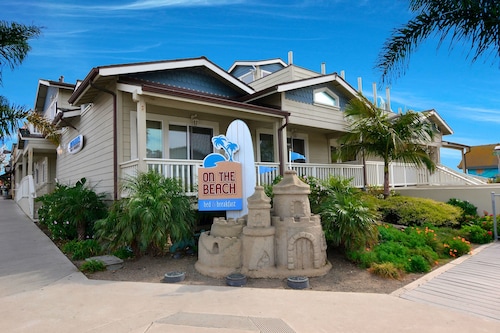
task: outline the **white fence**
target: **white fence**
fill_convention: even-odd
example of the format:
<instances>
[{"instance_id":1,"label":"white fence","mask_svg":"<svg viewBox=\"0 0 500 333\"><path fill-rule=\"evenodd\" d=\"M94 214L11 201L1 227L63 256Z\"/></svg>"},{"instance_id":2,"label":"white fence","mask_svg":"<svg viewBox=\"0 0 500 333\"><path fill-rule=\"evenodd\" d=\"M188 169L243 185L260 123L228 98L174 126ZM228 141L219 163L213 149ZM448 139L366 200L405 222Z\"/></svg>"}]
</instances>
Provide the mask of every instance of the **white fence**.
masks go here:
<instances>
[{"instance_id":1,"label":"white fence","mask_svg":"<svg viewBox=\"0 0 500 333\"><path fill-rule=\"evenodd\" d=\"M30 175L22 178L21 182L15 186L15 198L16 202L21 208L29 217L33 218L35 217L34 206L34 201L36 197L36 194L33 177Z\"/></svg>"}]
</instances>

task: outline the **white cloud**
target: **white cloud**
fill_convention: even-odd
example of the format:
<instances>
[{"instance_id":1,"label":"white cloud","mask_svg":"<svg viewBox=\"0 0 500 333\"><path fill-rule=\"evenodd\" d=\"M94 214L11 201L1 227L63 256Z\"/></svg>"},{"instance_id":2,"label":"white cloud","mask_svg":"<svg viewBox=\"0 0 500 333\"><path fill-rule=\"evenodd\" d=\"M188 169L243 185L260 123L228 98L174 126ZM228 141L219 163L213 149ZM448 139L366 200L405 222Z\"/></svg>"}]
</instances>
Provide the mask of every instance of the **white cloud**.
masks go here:
<instances>
[{"instance_id":1,"label":"white cloud","mask_svg":"<svg viewBox=\"0 0 500 333\"><path fill-rule=\"evenodd\" d=\"M119 10L136 10L151 9L169 7L188 7L211 6L215 6L228 5L239 4L245 2L242 0L141 0L116 6L103 7L104 9Z\"/></svg>"}]
</instances>

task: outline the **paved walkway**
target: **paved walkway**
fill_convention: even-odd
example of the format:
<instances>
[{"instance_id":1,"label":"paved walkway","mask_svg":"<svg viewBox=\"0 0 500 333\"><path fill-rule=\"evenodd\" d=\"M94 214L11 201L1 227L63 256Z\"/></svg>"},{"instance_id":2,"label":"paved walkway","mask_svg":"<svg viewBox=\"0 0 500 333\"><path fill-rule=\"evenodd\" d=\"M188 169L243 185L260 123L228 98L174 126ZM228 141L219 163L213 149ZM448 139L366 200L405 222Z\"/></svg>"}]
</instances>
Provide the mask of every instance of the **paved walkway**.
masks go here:
<instances>
[{"instance_id":1,"label":"paved walkway","mask_svg":"<svg viewBox=\"0 0 500 333\"><path fill-rule=\"evenodd\" d=\"M320 292L308 290L284 290L199 286L176 284L119 282L88 280L29 219L25 217L12 200L0 200L0 332L147 332L240 333L257 332L278 333L327 332L500 332L500 322L497 315L480 309L486 301L478 300L481 304L473 311L451 309L447 306L423 303L413 294L437 280L442 276L434 276L427 282L420 281L392 295L352 293ZM500 248L496 242L477 253L477 258L498 261L500 257ZM482 273L477 278L477 284L490 285L485 277L488 270L479 263ZM474 255L454 266L461 268L476 260ZM500 300L494 296L489 301L495 309L500 309ZM453 268L443 273L448 274ZM492 278L493 283L499 280Z\"/></svg>"}]
</instances>

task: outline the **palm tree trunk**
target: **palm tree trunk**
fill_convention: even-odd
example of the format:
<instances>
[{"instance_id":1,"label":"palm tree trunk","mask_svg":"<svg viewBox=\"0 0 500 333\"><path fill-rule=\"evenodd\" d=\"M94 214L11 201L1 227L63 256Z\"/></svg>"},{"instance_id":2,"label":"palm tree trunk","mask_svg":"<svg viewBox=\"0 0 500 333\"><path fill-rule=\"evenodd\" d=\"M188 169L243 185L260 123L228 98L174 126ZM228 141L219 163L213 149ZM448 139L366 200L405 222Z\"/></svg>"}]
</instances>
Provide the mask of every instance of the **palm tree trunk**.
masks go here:
<instances>
[{"instance_id":1,"label":"palm tree trunk","mask_svg":"<svg viewBox=\"0 0 500 333\"><path fill-rule=\"evenodd\" d=\"M389 166L388 162L384 162L384 180L383 191L384 199L390 196L389 183Z\"/></svg>"}]
</instances>

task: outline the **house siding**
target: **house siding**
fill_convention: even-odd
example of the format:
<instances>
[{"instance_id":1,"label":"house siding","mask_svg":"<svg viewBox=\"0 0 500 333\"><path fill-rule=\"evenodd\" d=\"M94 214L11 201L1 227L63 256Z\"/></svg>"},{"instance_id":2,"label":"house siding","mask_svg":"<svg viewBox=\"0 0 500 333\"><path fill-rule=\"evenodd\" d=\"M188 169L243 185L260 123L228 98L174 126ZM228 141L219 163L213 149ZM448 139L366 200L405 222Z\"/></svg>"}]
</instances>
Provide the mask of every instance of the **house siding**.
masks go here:
<instances>
[{"instance_id":1,"label":"house siding","mask_svg":"<svg viewBox=\"0 0 500 333\"><path fill-rule=\"evenodd\" d=\"M270 75L266 76L251 83L250 86L257 91L263 90L270 87L275 86L279 84L286 83L293 81L311 78L319 76L318 73L294 66L289 66L285 68Z\"/></svg>"},{"instance_id":2,"label":"house siding","mask_svg":"<svg viewBox=\"0 0 500 333\"><path fill-rule=\"evenodd\" d=\"M315 163L326 164L331 163L330 156L330 145L328 140L325 134L314 132L310 132L312 133L308 133L309 160L306 162L311 163Z\"/></svg>"},{"instance_id":3,"label":"house siding","mask_svg":"<svg viewBox=\"0 0 500 333\"><path fill-rule=\"evenodd\" d=\"M242 96L242 92L233 89L213 76L209 75L203 70L196 68L190 69L181 69L173 71L164 71L148 73L140 73L127 75L133 78L151 82L163 84L196 91L209 94L221 96L228 98Z\"/></svg>"},{"instance_id":4,"label":"house siding","mask_svg":"<svg viewBox=\"0 0 500 333\"><path fill-rule=\"evenodd\" d=\"M295 124L317 128L323 130L345 132L345 121L343 112L333 108L305 105L302 103L289 100L285 100L283 107L285 109L291 113L289 120L290 124Z\"/></svg>"},{"instance_id":5,"label":"house siding","mask_svg":"<svg viewBox=\"0 0 500 333\"><path fill-rule=\"evenodd\" d=\"M67 130L62 137L62 142L65 148L70 140L80 134L84 135L84 146L82 150L75 154L69 154L66 149L63 154L58 157L58 182L65 184L73 185L82 178L87 178L87 184L91 187L98 193L106 192L108 200L112 198L114 189L113 177L113 99L107 94L100 94L94 102L94 106L82 116L74 120L72 123L77 130L67 126Z\"/></svg>"}]
</instances>

